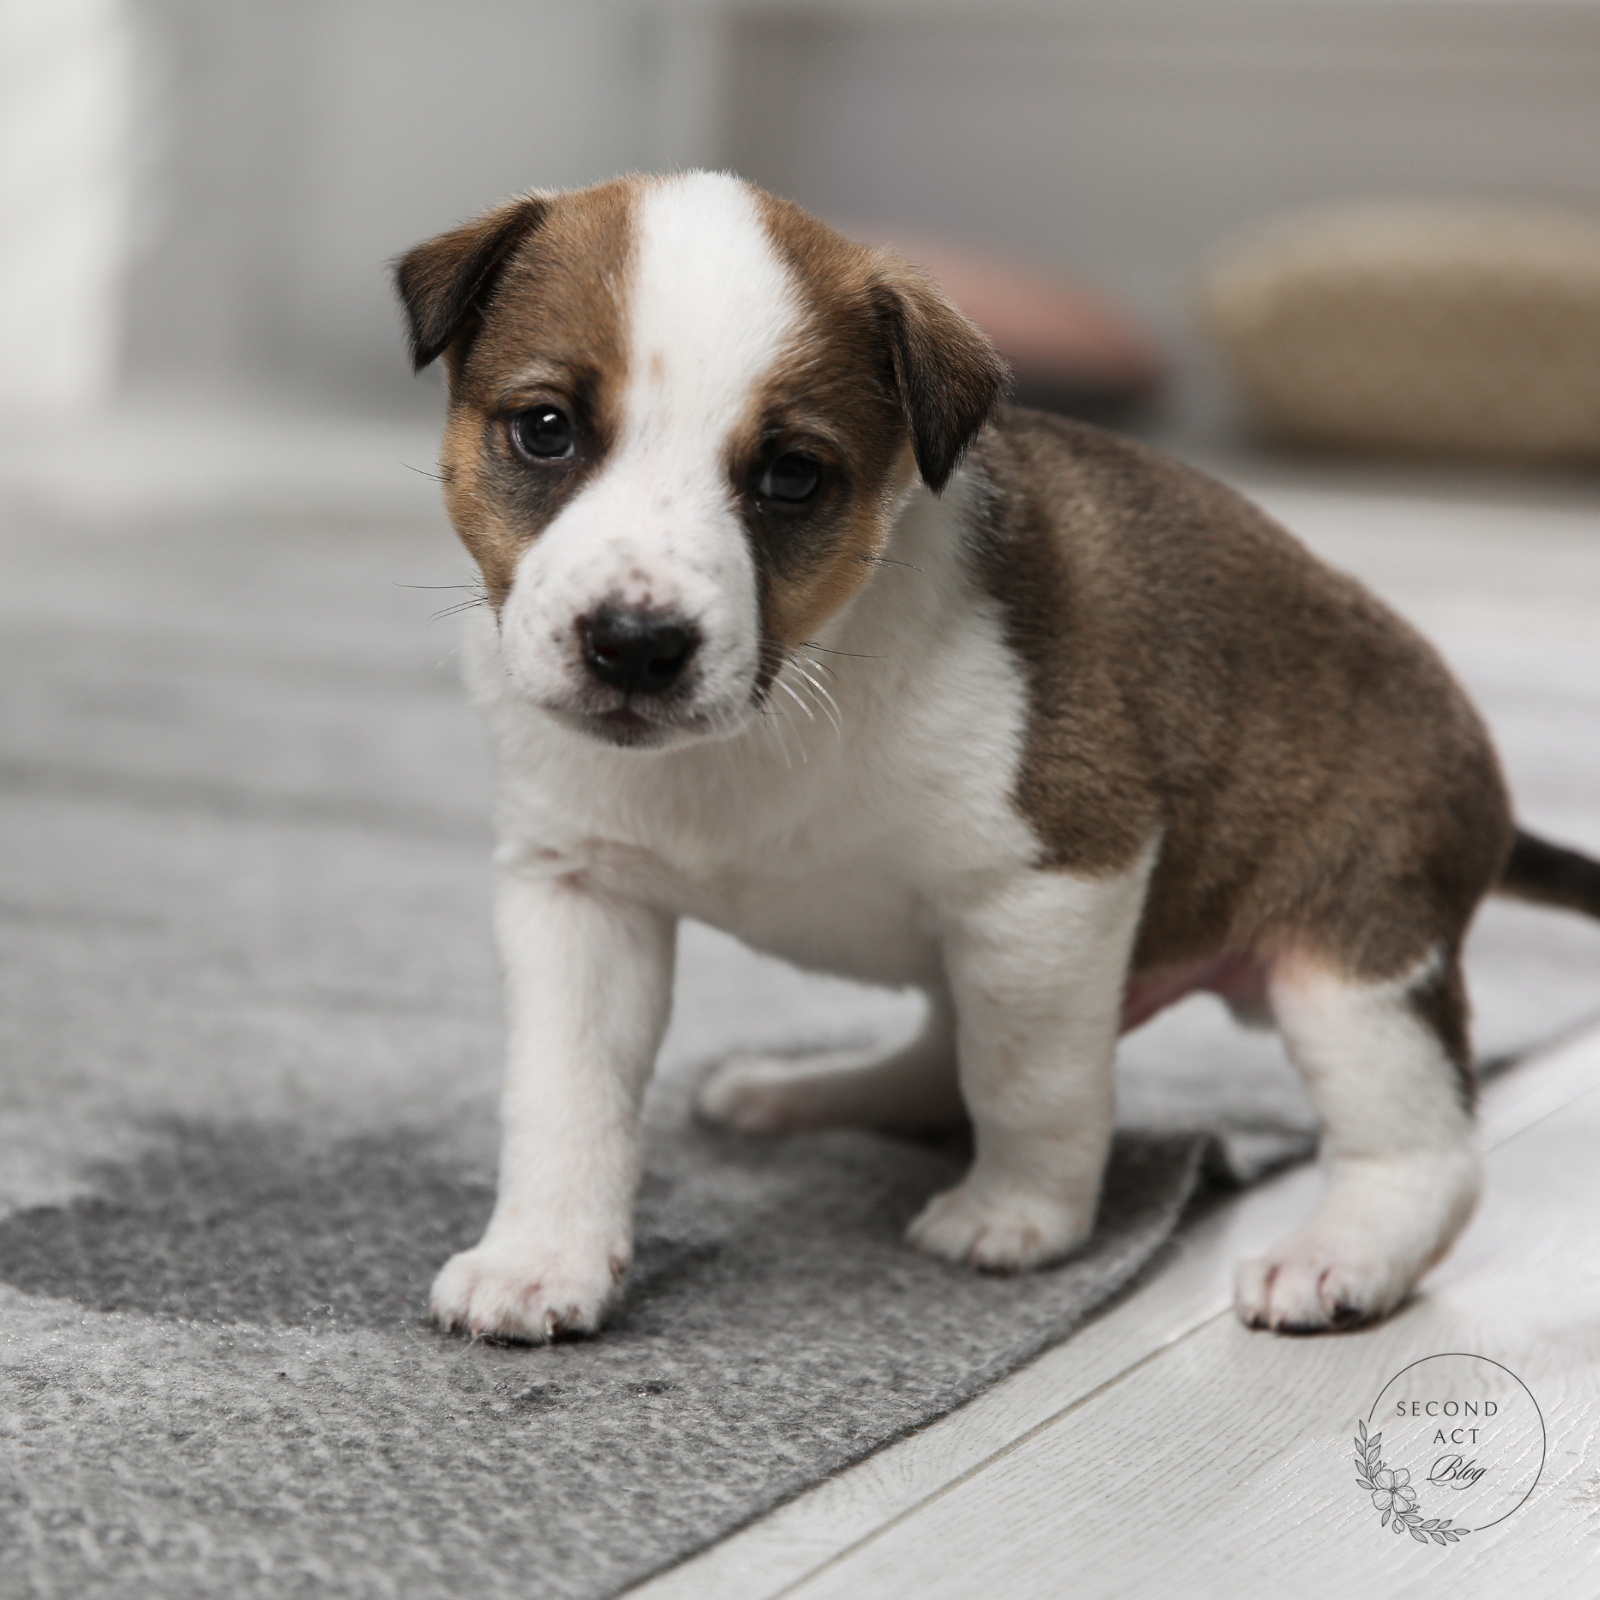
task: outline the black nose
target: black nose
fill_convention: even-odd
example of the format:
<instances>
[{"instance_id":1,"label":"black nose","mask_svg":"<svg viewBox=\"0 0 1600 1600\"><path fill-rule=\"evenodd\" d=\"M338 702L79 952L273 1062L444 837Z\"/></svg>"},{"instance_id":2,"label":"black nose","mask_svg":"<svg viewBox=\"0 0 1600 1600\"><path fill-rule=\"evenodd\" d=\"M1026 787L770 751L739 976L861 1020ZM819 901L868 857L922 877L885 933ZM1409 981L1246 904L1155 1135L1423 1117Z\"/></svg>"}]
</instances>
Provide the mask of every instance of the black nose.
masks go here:
<instances>
[{"instance_id":1,"label":"black nose","mask_svg":"<svg viewBox=\"0 0 1600 1600\"><path fill-rule=\"evenodd\" d=\"M594 678L627 694L664 692L681 678L699 641L694 629L655 612L605 606L586 618L580 619L578 627L585 663Z\"/></svg>"}]
</instances>

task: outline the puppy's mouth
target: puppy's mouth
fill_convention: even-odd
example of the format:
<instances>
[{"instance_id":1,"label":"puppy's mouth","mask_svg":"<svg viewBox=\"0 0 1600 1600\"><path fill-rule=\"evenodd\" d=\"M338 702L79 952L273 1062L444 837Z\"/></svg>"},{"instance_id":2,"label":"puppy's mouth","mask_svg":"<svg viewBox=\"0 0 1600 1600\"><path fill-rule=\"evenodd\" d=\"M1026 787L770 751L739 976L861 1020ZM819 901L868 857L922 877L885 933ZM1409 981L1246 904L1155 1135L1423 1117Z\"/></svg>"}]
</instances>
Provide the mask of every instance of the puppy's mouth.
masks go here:
<instances>
[{"instance_id":1,"label":"puppy's mouth","mask_svg":"<svg viewBox=\"0 0 1600 1600\"><path fill-rule=\"evenodd\" d=\"M664 722L644 715L631 705L624 705L607 711L574 714L580 730L607 743L623 748L656 747L671 741L678 728L675 722Z\"/></svg>"},{"instance_id":2,"label":"puppy's mouth","mask_svg":"<svg viewBox=\"0 0 1600 1600\"><path fill-rule=\"evenodd\" d=\"M715 737L732 732L735 719L705 712L655 706L630 700L621 705L605 709L579 709L569 706L545 705L545 709L566 727L613 747L633 749L657 749Z\"/></svg>"}]
</instances>

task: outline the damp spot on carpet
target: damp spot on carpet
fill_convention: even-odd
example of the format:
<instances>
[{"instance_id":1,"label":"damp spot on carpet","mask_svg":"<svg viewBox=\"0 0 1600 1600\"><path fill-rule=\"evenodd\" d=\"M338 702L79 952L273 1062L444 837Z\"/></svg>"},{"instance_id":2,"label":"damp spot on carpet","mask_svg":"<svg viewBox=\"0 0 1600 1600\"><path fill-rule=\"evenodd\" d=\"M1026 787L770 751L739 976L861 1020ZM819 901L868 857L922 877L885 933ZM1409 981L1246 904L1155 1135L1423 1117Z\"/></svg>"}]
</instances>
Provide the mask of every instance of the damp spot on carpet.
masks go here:
<instances>
[{"instance_id":1,"label":"damp spot on carpet","mask_svg":"<svg viewBox=\"0 0 1600 1600\"><path fill-rule=\"evenodd\" d=\"M27 1292L69 1299L97 1311L127 1311L222 1323L386 1327L422 1320L431 1274L448 1255L479 1236L493 1201L492 1185L443 1161L416 1130L399 1129L316 1145L289 1127L187 1124L167 1128L159 1145L131 1163L98 1165L87 1174L94 1192L63 1205L32 1208L0 1220L0 1281Z\"/></svg>"}]
</instances>

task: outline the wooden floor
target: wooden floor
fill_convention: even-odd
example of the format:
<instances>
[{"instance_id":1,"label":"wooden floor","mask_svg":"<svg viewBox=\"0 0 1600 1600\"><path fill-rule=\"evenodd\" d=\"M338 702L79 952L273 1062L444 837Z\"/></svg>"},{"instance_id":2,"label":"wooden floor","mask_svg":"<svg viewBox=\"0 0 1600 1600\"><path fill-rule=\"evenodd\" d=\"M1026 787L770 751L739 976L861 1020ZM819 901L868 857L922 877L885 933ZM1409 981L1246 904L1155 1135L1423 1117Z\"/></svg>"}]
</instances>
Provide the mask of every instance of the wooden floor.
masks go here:
<instances>
[{"instance_id":1,"label":"wooden floor","mask_svg":"<svg viewBox=\"0 0 1600 1600\"><path fill-rule=\"evenodd\" d=\"M1590 1600L1600 1592L1600 1188L1600 1032L1589 1033L1521 1067L1488 1089L1481 1118L1489 1171L1486 1201L1462 1242L1402 1313L1374 1330L1293 1340L1245 1331L1230 1312L1231 1263L1290 1228L1310 1209L1317 1175L1304 1168L1230 1201L1196 1223L1134 1291L1071 1339L963 1409L826 1483L692 1561L632 1592L631 1600L833 1600L874 1597L1190 1596L1517 1596ZM1413 1360L1452 1350L1485 1355L1513 1369L1537 1398L1549 1430L1548 1460L1526 1507L1475 1542L1436 1548L1390 1537L1354 1481L1349 1438L1386 1380Z\"/></svg>"},{"instance_id":2,"label":"wooden floor","mask_svg":"<svg viewBox=\"0 0 1600 1600\"><path fill-rule=\"evenodd\" d=\"M1070 1339L963 1409L820 1486L707 1552L632 1592L632 1600L814 1600L1063 1596L1370 1597L1424 1595L1595 1599L1600 1589L1600 1035L1593 1031L1520 1066L1487 1089L1481 1118L1489 1172L1485 1204L1456 1250L1391 1322L1352 1334L1290 1340L1246 1331L1230 1312L1232 1263L1285 1232L1310 1210L1319 1179L1298 1169L1195 1220L1131 1292ZM1439 498L1401 478L1398 493L1385 484L1244 484L1321 554L1365 579L1444 645L1526 652L1531 675L1571 673L1581 690L1600 672L1600 525L1592 485L1543 505L1461 487ZM1522 1510L1478 1538L1442 1548L1391 1537L1354 1481L1350 1435L1386 1380L1412 1360L1453 1350L1500 1360L1527 1383L1546 1416L1550 1449L1540 1484ZM1594 848L1600 727L1562 749L1542 803L1556 832Z\"/></svg>"}]
</instances>

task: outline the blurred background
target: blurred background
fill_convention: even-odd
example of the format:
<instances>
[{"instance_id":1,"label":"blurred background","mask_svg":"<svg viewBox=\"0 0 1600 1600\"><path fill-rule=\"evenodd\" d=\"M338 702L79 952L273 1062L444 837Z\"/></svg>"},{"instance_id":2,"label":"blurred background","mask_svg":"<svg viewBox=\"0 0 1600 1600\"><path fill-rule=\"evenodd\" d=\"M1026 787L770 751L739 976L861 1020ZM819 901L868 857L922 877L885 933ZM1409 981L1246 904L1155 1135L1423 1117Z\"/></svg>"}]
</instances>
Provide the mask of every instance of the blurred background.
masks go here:
<instances>
[{"instance_id":1,"label":"blurred background","mask_svg":"<svg viewBox=\"0 0 1600 1600\"><path fill-rule=\"evenodd\" d=\"M1141 354L1159 360L1161 402L1146 371L1138 422L1181 437L1227 438L1239 425L1239 401L1197 317L1197 288L1216 251L1251 225L1314 203L1509 199L1600 212L1600 7L1591 0L671 0L273 0L0 0L0 410L32 417L132 401L434 415L437 381L408 376L385 270L395 253L523 187L580 185L625 170L728 166L856 231L983 251L1088 299L1088 342L1121 339L1131 389Z\"/></svg>"}]
</instances>

